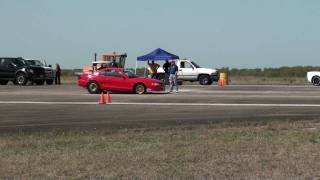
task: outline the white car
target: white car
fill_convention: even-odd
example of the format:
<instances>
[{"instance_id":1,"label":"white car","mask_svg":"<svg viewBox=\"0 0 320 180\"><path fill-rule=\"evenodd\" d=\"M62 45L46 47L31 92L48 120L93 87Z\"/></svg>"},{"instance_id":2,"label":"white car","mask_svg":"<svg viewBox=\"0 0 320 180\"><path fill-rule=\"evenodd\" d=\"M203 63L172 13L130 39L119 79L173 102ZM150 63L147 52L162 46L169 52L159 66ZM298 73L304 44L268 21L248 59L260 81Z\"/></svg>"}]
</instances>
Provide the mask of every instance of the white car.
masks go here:
<instances>
[{"instance_id":1,"label":"white car","mask_svg":"<svg viewBox=\"0 0 320 180\"><path fill-rule=\"evenodd\" d=\"M216 69L207 68L203 68L198 65L193 61L187 60L188 59L183 59L181 60L176 60L176 63L178 67L178 80L183 81L198 81L202 85L209 85L213 83L211 82L217 82L219 79L219 71ZM157 75L158 79L163 79L164 77L164 71L162 67L158 67L160 68L157 71Z\"/></svg>"},{"instance_id":2,"label":"white car","mask_svg":"<svg viewBox=\"0 0 320 180\"><path fill-rule=\"evenodd\" d=\"M307 73L307 78L309 82L316 86L319 86L320 84L320 71L312 71Z\"/></svg>"}]
</instances>

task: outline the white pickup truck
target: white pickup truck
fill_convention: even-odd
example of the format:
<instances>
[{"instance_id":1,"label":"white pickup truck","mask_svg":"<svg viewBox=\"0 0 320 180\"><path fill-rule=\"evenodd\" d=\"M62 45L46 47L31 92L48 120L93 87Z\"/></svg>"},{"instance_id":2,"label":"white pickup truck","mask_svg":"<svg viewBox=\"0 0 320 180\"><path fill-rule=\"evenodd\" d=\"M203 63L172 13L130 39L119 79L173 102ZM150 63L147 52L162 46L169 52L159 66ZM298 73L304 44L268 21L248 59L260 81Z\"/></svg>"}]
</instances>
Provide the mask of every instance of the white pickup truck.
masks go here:
<instances>
[{"instance_id":1,"label":"white pickup truck","mask_svg":"<svg viewBox=\"0 0 320 180\"><path fill-rule=\"evenodd\" d=\"M181 81L189 81L193 82L194 81L198 81L202 85L208 85L212 84L213 81L217 82L219 79L219 71L215 69L203 68L202 68L193 61L187 60L188 59L184 59L182 60L176 60L176 63L178 67L178 80ZM157 71L157 75L158 79L164 79L164 69L160 66Z\"/></svg>"},{"instance_id":2,"label":"white pickup truck","mask_svg":"<svg viewBox=\"0 0 320 180\"><path fill-rule=\"evenodd\" d=\"M320 71L311 71L307 73L307 78L309 82L316 86L319 86L320 84Z\"/></svg>"}]
</instances>

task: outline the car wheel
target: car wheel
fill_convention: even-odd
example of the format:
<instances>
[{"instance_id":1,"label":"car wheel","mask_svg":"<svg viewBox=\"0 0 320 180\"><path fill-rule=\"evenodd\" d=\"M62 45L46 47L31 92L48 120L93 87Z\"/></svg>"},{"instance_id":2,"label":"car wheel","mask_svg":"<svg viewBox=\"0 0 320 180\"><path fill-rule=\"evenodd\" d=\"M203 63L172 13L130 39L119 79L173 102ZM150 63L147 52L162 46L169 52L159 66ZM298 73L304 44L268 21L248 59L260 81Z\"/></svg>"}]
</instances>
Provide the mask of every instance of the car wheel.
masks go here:
<instances>
[{"instance_id":1,"label":"car wheel","mask_svg":"<svg viewBox=\"0 0 320 180\"><path fill-rule=\"evenodd\" d=\"M137 84L134 89L134 92L137 94L141 94L145 93L146 89L144 85L145 84Z\"/></svg>"},{"instance_id":2,"label":"car wheel","mask_svg":"<svg viewBox=\"0 0 320 180\"><path fill-rule=\"evenodd\" d=\"M48 85L52 85L53 84L53 80L47 80L46 83Z\"/></svg>"},{"instance_id":3,"label":"car wheel","mask_svg":"<svg viewBox=\"0 0 320 180\"><path fill-rule=\"evenodd\" d=\"M8 84L8 80L0 80L0 85L7 85Z\"/></svg>"},{"instance_id":4,"label":"car wheel","mask_svg":"<svg viewBox=\"0 0 320 180\"><path fill-rule=\"evenodd\" d=\"M200 75L199 79L199 83L202 85L210 85L212 82L209 76L207 75Z\"/></svg>"},{"instance_id":5,"label":"car wheel","mask_svg":"<svg viewBox=\"0 0 320 180\"><path fill-rule=\"evenodd\" d=\"M100 88L98 83L96 82L90 82L88 85L88 92L91 94L98 94L100 92Z\"/></svg>"},{"instance_id":6,"label":"car wheel","mask_svg":"<svg viewBox=\"0 0 320 180\"><path fill-rule=\"evenodd\" d=\"M316 86L319 86L320 84L320 77L318 76L316 76L312 78L312 84Z\"/></svg>"},{"instance_id":7,"label":"car wheel","mask_svg":"<svg viewBox=\"0 0 320 180\"><path fill-rule=\"evenodd\" d=\"M34 82L38 85L43 85L45 81L43 80L38 80L40 81L36 81Z\"/></svg>"},{"instance_id":8,"label":"car wheel","mask_svg":"<svg viewBox=\"0 0 320 180\"><path fill-rule=\"evenodd\" d=\"M18 75L17 73L16 79L17 80L15 80L17 85L26 85L28 80L27 79L25 74L21 73L19 73Z\"/></svg>"}]
</instances>

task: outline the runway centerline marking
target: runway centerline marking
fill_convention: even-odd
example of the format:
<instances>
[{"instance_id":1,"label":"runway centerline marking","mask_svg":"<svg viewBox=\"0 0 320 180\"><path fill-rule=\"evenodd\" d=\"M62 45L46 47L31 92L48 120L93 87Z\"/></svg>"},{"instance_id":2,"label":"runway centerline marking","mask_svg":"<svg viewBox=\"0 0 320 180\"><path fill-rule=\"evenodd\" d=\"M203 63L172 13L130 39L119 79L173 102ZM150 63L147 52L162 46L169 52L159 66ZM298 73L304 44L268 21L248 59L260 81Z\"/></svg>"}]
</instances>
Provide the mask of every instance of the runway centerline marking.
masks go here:
<instances>
[{"instance_id":1,"label":"runway centerline marking","mask_svg":"<svg viewBox=\"0 0 320 180\"><path fill-rule=\"evenodd\" d=\"M243 106L258 107L256 106L263 107L320 107L320 104L278 104L256 103L154 103L134 102L111 102L113 103L107 105L144 105L151 106L149 105L156 106ZM98 102L59 102L39 101L0 101L0 104L33 104L54 105L99 105Z\"/></svg>"}]
</instances>

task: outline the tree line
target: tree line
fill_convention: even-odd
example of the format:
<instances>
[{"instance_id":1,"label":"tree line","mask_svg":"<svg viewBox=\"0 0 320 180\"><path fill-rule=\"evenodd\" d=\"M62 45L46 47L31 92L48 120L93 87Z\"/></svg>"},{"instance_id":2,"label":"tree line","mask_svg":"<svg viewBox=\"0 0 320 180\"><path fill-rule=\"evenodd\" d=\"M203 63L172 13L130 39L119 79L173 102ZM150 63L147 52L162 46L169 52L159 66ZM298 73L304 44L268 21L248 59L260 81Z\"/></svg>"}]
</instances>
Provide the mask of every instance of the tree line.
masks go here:
<instances>
[{"instance_id":1,"label":"tree line","mask_svg":"<svg viewBox=\"0 0 320 180\"><path fill-rule=\"evenodd\" d=\"M270 68L259 68L249 69L245 68L241 69L235 68L230 69L226 67L220 69L220 72L228 72L229 76L247 76L266 77L304 77L306 76L308 71L320 71L320 67L308 66L296 66L292 67L288 67Z\"/></svg>"},{"instance_id":2,"label":"tree line","mask_svg":"<svg viewBox=\"0 0 320 180\"><path fill-rule=\"evenodd\" d=\"M266 77L305 77L308 71L320 71L320 67L316 66L295 66L293 67L289 67L269 68L252 68L254 69L246 68L232 68L224 67L220 69L220 72L228 72L229 76L245 76ZM65 76L71 76L75 75L75 72L82 72L82 69L63 69L62 71L62 75ZM138 68L137 71L137 75L142 76L144 75L145 68ZM128 69L134 72L136 71L132 68Z\"/></svg>"}]
</instances>

